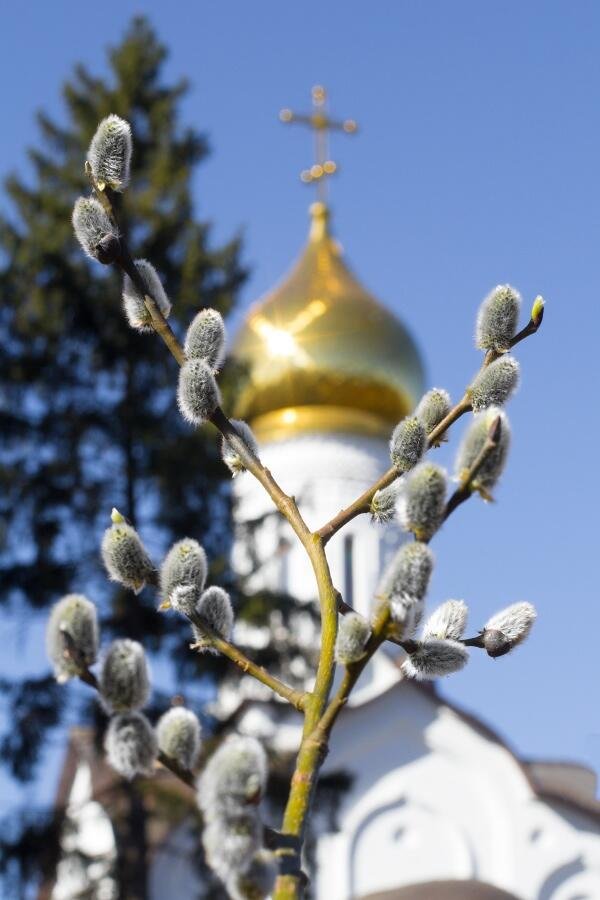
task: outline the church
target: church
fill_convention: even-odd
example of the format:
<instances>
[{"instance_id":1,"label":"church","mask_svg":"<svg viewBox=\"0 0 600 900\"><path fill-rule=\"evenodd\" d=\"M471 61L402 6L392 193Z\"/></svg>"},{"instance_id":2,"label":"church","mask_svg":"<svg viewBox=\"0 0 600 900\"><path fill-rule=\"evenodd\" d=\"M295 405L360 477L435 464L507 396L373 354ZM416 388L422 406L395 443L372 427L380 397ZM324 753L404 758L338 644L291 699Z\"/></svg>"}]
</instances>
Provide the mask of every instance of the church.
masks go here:
<instances>
[{"instance_id":1,"label":"church","mask_svg":"<svg viewBox=\"0 0 600 900\"><path fill-rule=\"evenodd\" d=\"M598 900L600 896L600 812L594 773L579 764L520 760L488 725L442 699L433 686L403 680L395 647L387 645L366 669L334 730L322 776L345 779L333 816L315 814L311 895L317 900ZM317 183L319 200L311 205L308 241L288 276L249 311L231 350L245 372L234 415L253 427L263 461L298 504L309 526L318 527L365 490L389 465L388 440L394 425L413 408L426 387L418 348L400 321L368 292L352 272L334 236L323 184L336 165L327 158L325 139L333 126L352 133L356 123L337 123L326 115L323 89L315 89L313 114L299 117L285 109L282 120L312 125L317 137L317 162L302 178ZM59 793L70 823L55 884L47 886L41 896L58 900L80 895L83 875L76 860L88 859L98 874L99 897L112 898L110 866L115 857L115 839L105 799L116 779L82 730L72 735ZM232 565L252 587L289 593L308 606L315 600L312 574L302 549L257 482L245 472L233 481L237 532ZM348 603L367 616L380 571L403 538L396 525L377 526L361 515L332 539L327 548L333 579ZM257 737L284 757L298 750L301 716L253 680L233 674L216 699L213 712L231 728ZM151 837L149 888L151 899L205 896L193 858L196 838L185 814L174 828L159 830ZM296 640L310 651L316 638L312 619L299 620ZM244 644L269 639L245 627ZM163 770L156 780L177 793L173 778ZM258 521L250 554L245 523ZM295 677L310 679L300 666Z\"/></svg>"}]
</instances>

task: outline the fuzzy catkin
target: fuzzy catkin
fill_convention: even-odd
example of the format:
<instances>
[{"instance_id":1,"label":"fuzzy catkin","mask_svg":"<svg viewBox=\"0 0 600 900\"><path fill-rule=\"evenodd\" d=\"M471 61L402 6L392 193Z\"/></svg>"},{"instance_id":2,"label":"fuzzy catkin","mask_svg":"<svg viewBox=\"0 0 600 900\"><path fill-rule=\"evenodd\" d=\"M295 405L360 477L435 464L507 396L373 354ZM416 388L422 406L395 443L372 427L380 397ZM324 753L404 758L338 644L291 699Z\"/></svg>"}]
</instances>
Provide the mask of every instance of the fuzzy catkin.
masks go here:
<instances>
[{"instance_id":1,"label":"fuzzy catkin","mask_svg":"<svg viewBox=\"0 0 600 900\"><path fill-rule=\"evenodd\" d=\"M491 490L500 478L505 466L510 446L511 432L508 418L504 412L497 407L491 407L483 412L476 415L465 433L458 450L455 462L455 474L458 479L473 465L482 449L488 436L489 430L494 421L499 417L501 421L500 435L495 447L488 452L472 483L474 489Z\"/></svg>"},{"instance_id":2,"label":"fuzzy catkin","mask_svg":"<svg viewBox=\"0 0 600 900\"><path fill-rule=\"evenodd\" d=\"M413 533L418 541L429 540L441 525L445 511L447 480L446 474L442 468L433 463L425 462L415 468L406 479L398 503L398 516L404 529Z\"/></svg>"},{"instance_id":3,"label":"fuzzy catkin","mask_svg":"<svg viewBox=\"0 0 600 900\"><path fill-rule=\"evenodd\" d=\"M208 570L208 564L206 554L203 548L195 539L185 538L173 544L162 563L159 575L160 589L163 600L171 603L175 600L174 606L184 612L193 611L198 598L205 586ZM188 589L180 592L179 596L174 597L174 592L177 588ZM190 610L183 606L190 603Z\"/></svg>"},{"instance_id":4,"label":"fuzzy catkin","mask_svg":"<svg viewBox=\"0 0 600 900\"><path fill-rule=\"evenodd\" d=\"M405 639L412 638L421 622L425 605L423 600L407 594L396 596L390 601L390 612L392 621L396 627L395 631L397 636Z\"/></svg>"},{"instance_id":5,"label":"fuzzy catkin","mask_svg":"<svg viewBox=\"0 0 600 900\"><path fill-rule=\"evenodd\" d=\"M72 222L76 237L85 253L94 260L99 260L101 244L107 239L118 240L118 231L109 218L105 210L98 200L92 197L88 198L80 197L75 203L72 215Z\"/></svg>"},{"instance_id":6,"label":"fuzzy catkin","mask_svg":"<svg viewBox=\"0 0 600 900\"><path fill-rule=\"evenodd\" d=\"M421 600L425 597L433 568L434 556L428 545L418 542L406 543L400 547L382 575L377 591L377 596L384 600L392 600L406 595Z\"/></svg>"},{"instance_id":7,"label":"fuzzy catkin","mask_svg":"<svg viewBox=\"0 0 600 900\"><path fill-rule=\"evenodd\" d=\"M537 616L535 608L531 603L521 602L512 605L498 612L490 618L483 629L482 636L485 648L490 656L497 657L507 653L523 641L528 636Z\"/></svg>"},{"instance_id":8,"label":"fuzzy catkin","mask_svg":"<svg viewBox=\"0 0 600 900\"><path fill-rule=\"evenodd\" d=\"M349 613L342 618L340 623L335 648L335 657L337 662L346 665L356 662L363 658L365 654L365 648L371 634L371 629L368 622L357 613Z\"/></svg>"},{"instance_id":9,"label":"fuzzy catkin","mask_svg":"<svg viewBox=\"0 0 600 900\"><path fill-rule=\"evenodd\" d=\"M135 712L112 716L105 737L104 745L108 761L112 768L128 780L137 775L151 775L158 752L158 747L156 737L151 725L143 714Z\"/></svg>"},{"instance_id":10,"label":"fuzzy catkin","mask_svg":"<svg viewBox=\"0 0 600 900\"><path fill-rule=\"evenodd\" d=\"M198 804L208 820L215 817L238 813L245 808L258 802L264 791L267 775L267 763L265 751L260 743L252 737L233 734L227 737L209 759L198 781Z\"/></svg>"},{"instance_id":11,"label":"fuzzy catkin","mask_svg":"<svg viewBox=\"0 0 600 900\"><path fill-rule=\"evenodd\" d=\"M225 817L218 816L208 819L203 830L202 840L207 862L213 871L226 883L242 871L248 868L253 858L261 846L262 826L259 818L255 811L250 810Z\"/></svg>"},{"instance_id":12,"label":"fuzzy catkin","mask_svg":"<svg viewBox=\"0 0 600 900\"><path fill-rule=\"evenodd\" d=\"M153 332L152 317L144 302L144 298L138 291L130 277L126 274L123 279L122 297L123 307L129 326L141 332ZM144 286L145 294L149 296L154 300L163 316L168 319L172 307L159 276L152 264L144 259L138 259L133 262Z\"/></svg>"},{"instance_id":13,"label":"fuzzy catkin","mask_svg":"<svg viewBox=\"0 0 600 900\"><path fill-rule=\"evenodd\" d=\"M391 521L395 515L399 489L399 482L394 482L387 487L377 490L373 496L370 506L370 512L372 520L380 524L385 524Z\"/></svg>"},{"instance_id":14,"label":"fuzzy catkin","mask_svg":"<svg viewBox=\"0 0 600 900\"><path fill-rule=\"evenodd\" d=\"M102 704L107 711L117 713L128 712L142 708L147 702L150 692L149 674L144 650L141 644L129 639L117 639L110 645L103 662L99 680L99 691Z\"/></svg>"},{"instance_id":15,"label":"fuzzy catkin","mask_svg":"<svg viewBox=\"0 0 600 900\"><path fill-rule=\"evenodd\" d=\"M227 438L223 437L221 444L221 453L223 461L229 469L234 477L246 469L241 458L231 443ZM246 446L256 457L258 454L258 445L255 437L250 427L243 420L231 420L231 423Z\"/></svg>"},{"instance_id":16,"label":"fuzzy catkin","mask_svg":"<svg viewBox=\"0 0 600 900\"><path fill-rule=\"evenodd\" d=\"M187 361L180 367L177 398L180 411L185 420L194 425L200 425L207 421L220 403L220 393L212 371L205 361L201 359L192 359Z\"/></svg>"},{"instance_id":17,"label":"fuzzy catkin","mask_svg":"<svg viewBox=\"0 0 600 900\"><path fill-rule=\"evenodd\" d=\"M201 734L200 722L197 717L192 711L180 706L176 706L164 713L159 720L156 727L156 733L159 749L175 760L186 769L192 769L196 762L200 748Z\"/></svg>"},{"instance_id":18,"label":"fuzzy catkin","mask_svg":"<svg viewBox=\"0 0 600 900\"><path fill-rule=\"evenodd\" d=\"M476 346L480 349L504 352L510 349L511 341L517 330L521 301L521 297L518 291L507 284L498 286L489 293L480 306L477 317L475 338Z\"/></svg>"},{"instance_id":19,"label":"fuzzy catkin","mask_svg":"<svg viewBox=\"0 0 600 900\"><path fill-rule=\"evenodd\" d=\"M502 406L514 392L518 385L520 368L517 360L510 356L501 356L479 372L468 389L468 393L474 412L479 412L491 406Z\"/></svg>"},{"instance_id":20,"label":"fuzzy catkin","mask_svg":"<svg viewBox=\"0 0 600 900\"><path fill-rule=\"evenodd\" d=\"M422 636L423 641L434 639L447 639L460 640L466 628L468 613L468 606L461 600L449 600L437 608L427 620L424 626Z\"/></svg>"},{"instance_id":21,"label":"fuzzy catkin","mask_svg":"<svg viewBox=\"0 0 600 900\"><path fill-rule=\"evenodd\" d=\"M103 562L110 579L132 590L137 594L143 589L146 583L154 577L155 571L153 564L147 553L141 540L135 529L124 521L120 521L111 525L104 533L101 545L101 553Z\"/></svg>"},{"instance_id":22,"label":"fuzzy catkin","mask_svg":"<svg viewBox=\"0 0 600 900\"><path fill-rule=\"evenodd\" d=\"M415 415L404 419L397 425L392 434L390 441L390 455L392 463L400 472L405 472L414 467L422 457L427 447L427 435L424 425Z\"/></svg>"},{"instance_id":23,"label":"fuzzy catkin","mask_svg":"<svg viewBox=\"0 0 600 900\"><path fill-rule=\"evenodd\" d=\"M46 641L47 653L54 670L55 677L60 683L78 675L82 666L89 667L96 661L98 646L98 627L96 606L84 596L77 594L70 594L65 596L53 606L48 621L46 631ZM69 637L72 645L74 657L65 652L69 648L64 635Z\"/></svg>"},{"instance_id":24,"label":"fuzzy catkin","mask_svg":"<svg viewBox=\"0 0 600 900\"><path fill-rule=\"evenodd\" d=\"M199 600L195 611L207 626L220 637L229 640L234 622L234 614L229 594L223 589L217 586L211 586L204 591ZM196 639L197 645L210 647L210 638L197 626L193 624L192 629Z\"/></svg>"},{"instance_id":25,"label":"fuzzy catkin","mask_svg":"<svg viewBox=\"0 0 600 900\"><path fill-rule=\"evenodd\" d=\"M276 856L269 851L262 850L255 855L246 869L227 881L227 887L231 900L265 900L271 893L278 873L277 860Z\"/></svg>"},{"instance_id":26,"label":"fuzzy catkin","mask_svg":"<svg viewBox=\"0 0 600 900\"><path fill-rule=\"evenodd\" d=\"M195 613L200 594L201 593L195 585L191 584L179 585L172 590L169 601L171 608L184 615L189 617Z\"/></svg>"},{"instance_id":27,"label":"fuzzy catkin","mask_svg":"<svg viewBox=\"0 0 600 900\"><path fill-rule=\"evenodd\" d=\"M418 680L430 680L456 672L463 668L468 659L468 652L462 644L454 640L429 639L418 643L417 648L411 652L402 665L402 670L407 677L414 678Z\"/></svg>"},{"instance_id":28,"label":"fuzzy catkin","mask_svg":"<svg viewBox=\"0 0 600 900\"><path fill-rule=\"evenodd\" d=\"M414 414L422 423L425 429L426 434L429 434L446 416L450 410L451 404L450 396L446 390L438 388L431 388L422 398L416 408Z\"/></svg>"},{"instance_id":29,"label":"fuzzy catkin","mask_svg":"<svg viewBox=\"0 0 600 900\"><path fill-rule=\"evenodd\" d=\"M130 174L130 163L132 151L131 129L128 122L113 114L103 119L98 126L88 150L88 160L93 175L97 182L108 185L113 191L121 191L128 185Z\"/></svg>"},{"instance_id":30,"label":"fuzzy catkin","mask_svg":"<svg viewBox=\"0 0 600 900\"><path fill-rule=\"evenodd\" d=\"M185 354L188 359L202 359L214 373L219 368L223 360L225 351L225 327L221 314L215 309L209 308L200 311L195 317L189 327L185 336L184 349Z\"/></svg>"}]
</instances>

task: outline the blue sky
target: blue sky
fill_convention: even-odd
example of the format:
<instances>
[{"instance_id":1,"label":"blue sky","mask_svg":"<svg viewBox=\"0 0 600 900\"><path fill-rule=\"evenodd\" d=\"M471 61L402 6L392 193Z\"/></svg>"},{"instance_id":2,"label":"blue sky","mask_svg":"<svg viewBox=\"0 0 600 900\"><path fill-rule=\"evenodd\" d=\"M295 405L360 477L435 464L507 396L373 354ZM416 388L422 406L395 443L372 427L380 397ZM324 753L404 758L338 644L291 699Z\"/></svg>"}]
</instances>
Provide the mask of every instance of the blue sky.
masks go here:
<instances>
[{"instance_id":1,"label":"blue sky","mask_svg":"<svg viewBox=\"0 0 600 900\"><path fill-rule=\"evenodd\" d=\"M305 238L311 190L301 185L297 173L311 161L310 136L277 122L280 107L307 108L313 83L327 86L333 113L359 121L359 135L334 139L332 153L341 168L331 187L335 229L353 266L365 284L407 323L423 350L430 385L445 386L457 398L479 364L472 337L476 305L493 285L508 281L520 289L527 304L540 292L549 304L542 332L517 348L523 369L522 386L509 411L514 431L512 455L494 506L472 501L461 508L435 540L437 564L432 600L462 597L471 605L474 627L500 606L525 598L538 606L539 620L530 641L511 656L494 662L476 653L469 668L442 685L447 696L485 718L524 756L581 760L600 769L600 709L597 700L599 605L596 579L599 491L593 468L600 433L596 408L600 217L600 5L591 1L487 3L480 0L300 3L262 2L102 2L101 7L64 0L50 4L4 4L0 43L0 79L4 92L4 126L0 149L0 174L26 169L25 148L37 140L33 116L39 107L61 118L60 86L80 59L94 72L105 72L105 45L117 42L132 14L146 12L171 50L168 75L189 77L193 88L183 104L183 119L208 133L214 154L196 175L195 188L199 214L214 221L217 241L241 229L251 277L242 294L242 309L274 283L289 266ZM42 668L38 630L23 639L13 626L3 626L3 640L25 641L33 666Z\"/></svg>"}]
</instances>

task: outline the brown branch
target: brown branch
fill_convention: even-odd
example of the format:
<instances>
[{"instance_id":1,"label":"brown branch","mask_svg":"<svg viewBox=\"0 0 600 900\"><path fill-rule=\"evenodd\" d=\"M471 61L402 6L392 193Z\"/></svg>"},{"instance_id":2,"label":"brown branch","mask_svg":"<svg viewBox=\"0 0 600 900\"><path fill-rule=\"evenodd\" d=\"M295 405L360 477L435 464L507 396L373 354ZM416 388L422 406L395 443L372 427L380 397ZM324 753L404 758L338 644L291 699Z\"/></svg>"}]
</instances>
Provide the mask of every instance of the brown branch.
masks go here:
<instances>
[{"instance_id":1,"label":"brown branch","mask_svg":"<svg viewBox=\"0 0 600 900\"><path fill-rule=\"evenodd\" d=\"M190 622L199 629L205 639L205 643L192 644L190 648L202 651L208 646L212 647L237 665L244 673L252 676L288 702L300 711L304 710L310 695L296 690L271 674L267 670L248 659L243 652L209 628L198 614L186 614Z\"/></svg>"},{"instance_id":2,"label":"brown branch","mask_svg":"<svg viewBox=\"0 0 600 900\"><path fill-rule=\"evenodd\" d=\"M377 491L387 487L403 475L396 467L393 466L351 504L336 515L316 532L321 538L325 545L333 535L358 515L369 512L374 495ZM446 416L428 435L428 448L438 443L448 428L464 414L472 408L466 393L461 400L452 408Z\"/></svg>"},{"instance_id":3,"label":"brown branch","mask_svg":"<svg viewBox=\"0 0 600 900\"><path fill-rule=\"evenodd\" d=\"M377 491L387 487L404 474L392 466L369 488L347 507L343 509L316 532L326 544L336 532L357 516L369 512L373 496ZM436 446L443 438L448 428L464 414L472 409L468 388L461 399L449 412L446 416L428 435L428 447ZM510 343L510 349L528 337L536 333L543 322L543 306L535 319L531 318L525 327L514 336ZM492 362L504 354L497 351L489 350L486 355L480 369L486 368Z\"/></svg>"},{"instance_id":4,"label":"brown branch","mask_svg":"<svg viewBox=\"0 0 600 900\"><path fill-rule=\"evenodd\" d=\"M447 503L442 521L445 522L455 509L467 500L472 494L474 489L473 484L478 474L490 453L497 447L501 436L502 421L500 416L496 416L490 426L484 443L472 464L460 479L460 484Z\"/></svg>"}]
</instances>

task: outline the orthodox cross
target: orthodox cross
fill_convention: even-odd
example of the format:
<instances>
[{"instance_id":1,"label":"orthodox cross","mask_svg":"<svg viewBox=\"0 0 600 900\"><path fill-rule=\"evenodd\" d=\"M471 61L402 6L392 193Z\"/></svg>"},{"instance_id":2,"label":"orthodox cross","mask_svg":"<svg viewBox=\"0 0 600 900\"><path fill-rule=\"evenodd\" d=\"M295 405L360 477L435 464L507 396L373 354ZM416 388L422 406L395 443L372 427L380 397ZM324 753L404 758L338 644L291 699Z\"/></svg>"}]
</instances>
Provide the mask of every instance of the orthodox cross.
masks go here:
<instances>
[{"instance_id":1,"label":"orthodox cross","mask_svg":"<svg viewBox=\"0 0 600 900\"><path fill-rule=\"evenodd\" d=\"M315 143L315 163L309 168L302 171L300 177L305 184L316 183L318 200L324 202L326 198L326 177L335 174L338 165L328 157L329 132L334 131L342 131L348 134L355 134L358 127L356 122L351 119L339 120L329 117L326 110L326 92L322 86L316 85L312 90L313 111L309 114L298 114L287 108L282 110L279 115L280 120L285 123L297 123L306 125L313 130Z\"/></svg>"}]
</instances>

